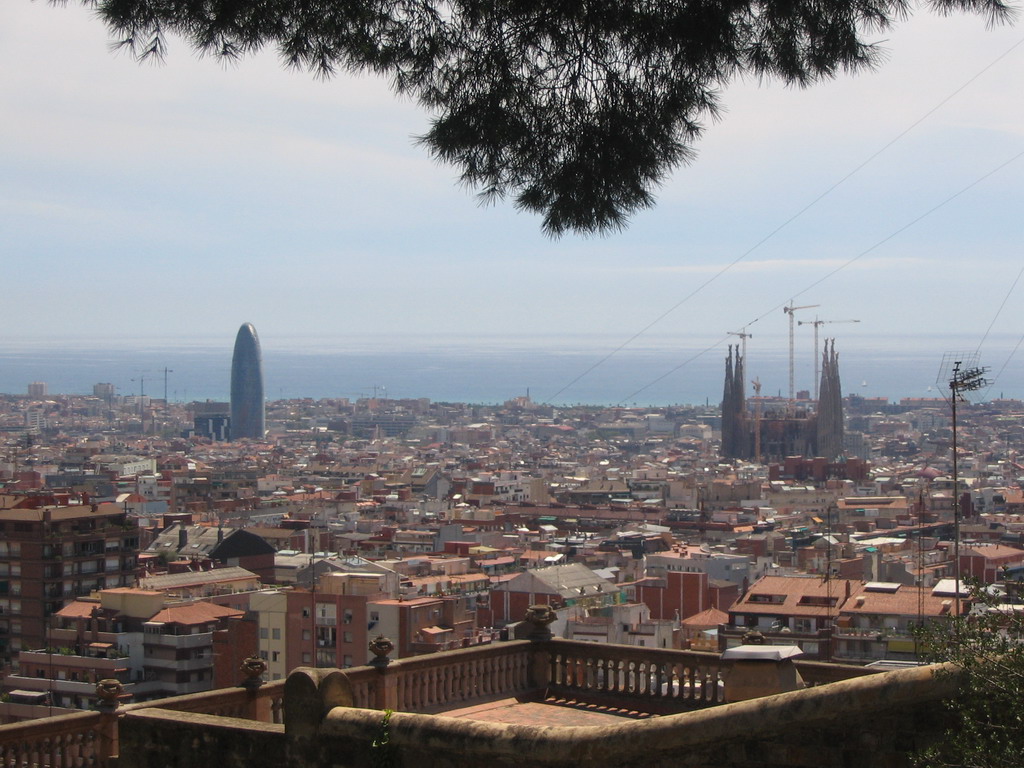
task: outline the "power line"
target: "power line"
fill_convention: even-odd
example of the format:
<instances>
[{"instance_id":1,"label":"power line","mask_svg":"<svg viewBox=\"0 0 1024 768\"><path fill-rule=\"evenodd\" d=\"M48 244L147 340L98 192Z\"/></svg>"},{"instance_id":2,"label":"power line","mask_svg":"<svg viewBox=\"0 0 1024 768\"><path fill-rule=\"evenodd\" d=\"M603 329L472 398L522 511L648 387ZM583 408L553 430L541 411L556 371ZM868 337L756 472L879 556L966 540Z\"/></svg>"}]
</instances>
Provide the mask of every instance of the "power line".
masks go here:
<instances>
[{"instance_id":1,"label":"power line","mask_svg":"<svg viewBox=\"0 0 1024 768\"><path fill-rule=\"evenodd\" d=\"M1003 299L977 347L975 354L979 356L982 347L988 336L1002 312L1006 304L1024 273L1024 267L1022 267ZM1014 347L998 372L988 383L988 387L982 397L987 398L988 392L992 389L1002 373L1013 358L1024 339L1023 335Z\"/></svg>"},{"instance_id":2,"label":"power line","mask_svg":"<svg viewBox=\"0 0 1024 768\"><path fill-rule=\"evenodd\" d=\"M735 259L706 280L675 304L659 315L640 330L584 370L553 394L540 402L548 404L579 381L629 345L720 277L738 264L847 181L971 85L984 74L1024 43L1024 38L1021 38L893 138L790 216ZM673 372L689 362L721 344L720 341L669 372ZM845 267L845 265L827 275L823 280ZM814 287L816 283L804 290ZM638 391L648 388L650 384Z\"/></svg>"}]
</instances>

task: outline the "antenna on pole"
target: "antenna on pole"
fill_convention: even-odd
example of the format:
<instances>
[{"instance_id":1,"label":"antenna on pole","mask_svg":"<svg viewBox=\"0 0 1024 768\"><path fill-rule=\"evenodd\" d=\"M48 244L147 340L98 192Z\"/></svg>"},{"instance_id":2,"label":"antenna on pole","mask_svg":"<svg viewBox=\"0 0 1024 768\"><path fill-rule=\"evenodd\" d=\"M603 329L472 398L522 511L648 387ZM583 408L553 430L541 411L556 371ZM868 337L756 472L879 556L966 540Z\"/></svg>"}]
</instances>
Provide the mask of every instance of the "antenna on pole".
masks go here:
<instances>
[{"instance_id":1,"label":"antenna on pole","mask_svg":"<svg viewBox=\"0 0 1024 768\"><path fill-rule=\"evenodd\" d=\"M953 514L954 530L954 568L955 616L961 616L961 568L959 556L960 550L960 494L958 464L958 431L957 406L959 402L968 402L965 393L977 391L988 385L984 375L988 369L978 366L978 352L964 354L948 353L944 355L937 381L943 387L948 386L952 421Z\"/></svg>"}]
</instances>

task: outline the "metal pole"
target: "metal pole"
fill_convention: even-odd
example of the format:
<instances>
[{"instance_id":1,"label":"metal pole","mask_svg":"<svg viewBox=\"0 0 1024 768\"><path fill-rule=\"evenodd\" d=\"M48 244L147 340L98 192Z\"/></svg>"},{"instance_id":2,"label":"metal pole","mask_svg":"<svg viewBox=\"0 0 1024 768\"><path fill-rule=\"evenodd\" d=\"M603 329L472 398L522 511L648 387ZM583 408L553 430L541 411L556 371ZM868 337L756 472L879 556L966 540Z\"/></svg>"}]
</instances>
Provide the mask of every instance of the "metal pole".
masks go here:
<instances>
[{"instance_id":1,"label":"metal pole","mask_svg":"<svg viewBox=\"0 0 1024 768\"><path fill-rule=\"evenodd\" d=\"M959 396L959 390L958 386L960 366L960 361L954 363L953 376L949 384L951 392L952 433L953 494L953 503L954 539L955 615L960 616L961 609L960 596L960 579L961 575L959 554L960 546L960 530L958 464L957 415L957 403Z\"/></svg>"}]
</instances>

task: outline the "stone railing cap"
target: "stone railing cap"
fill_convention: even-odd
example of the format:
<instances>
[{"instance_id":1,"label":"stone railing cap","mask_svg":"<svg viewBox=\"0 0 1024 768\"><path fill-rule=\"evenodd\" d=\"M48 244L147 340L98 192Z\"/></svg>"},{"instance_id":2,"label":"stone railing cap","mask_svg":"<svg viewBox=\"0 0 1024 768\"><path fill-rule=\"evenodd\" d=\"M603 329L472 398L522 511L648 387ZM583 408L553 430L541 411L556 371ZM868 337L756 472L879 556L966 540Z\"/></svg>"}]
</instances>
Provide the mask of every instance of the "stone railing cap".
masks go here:
<instances>
[{"instance_id":1,"label":"stone railing cap","mask_svg":"<svg viewBox=\"0 0 1024 768\"><path fill-rule=\"evenodd\" d=\"M730 648L723 652L721 656L723 660L749 660L780 661L804 654L802 650L798 645L742 645Z\"/></svg>"}]
</instances>

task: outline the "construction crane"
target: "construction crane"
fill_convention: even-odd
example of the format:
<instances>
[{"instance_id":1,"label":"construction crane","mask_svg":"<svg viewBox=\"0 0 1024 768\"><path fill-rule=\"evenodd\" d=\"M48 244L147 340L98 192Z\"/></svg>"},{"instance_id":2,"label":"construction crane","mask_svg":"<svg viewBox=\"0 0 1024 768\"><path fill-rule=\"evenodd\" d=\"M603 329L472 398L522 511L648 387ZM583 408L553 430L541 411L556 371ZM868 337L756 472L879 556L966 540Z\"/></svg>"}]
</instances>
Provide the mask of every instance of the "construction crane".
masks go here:
<instances>
[{"instance_id":1,"label":"construction crane","mask_svg":"<svg viewBox=\"0 0 1024 768\"><path fill-rule=\"evenodd\" d=\"M734 335L740 338L741 342L741 356L743 363L744 368L747 362L747 353L746 340L753 335L746 332L746 326L743 326L739 332L734 332L730 331L726 333L729 335Z\"/></svg>"},{"instance_id":2,"label":"construction crane","mask_svg":"<svg viewBox=\"0 0 1024 768\"><path fill-rule=\"evenodd\" d=\"M794 370L794 315L795 311L811 308L819 307L821 305L815 305L793 306L793 300L791 299L789 305L783 307L784 312L789 315L789 402L791 407L795 401Z\"/></svg>"},{"instance_id":3,"label":"construction crane","mask_svg":"<svg viewBox=\"0 0 1024 768\"><path fill-rule=\"evenodd\" d=\"M817 400L819 395L820 360L819 351L819 327L824 324L847 323L860 323L859 319L837 320L820 320L816 318L814 321L798 321L797 325L809 324L814 326L814 358L815 362L814 377L814 399Z\"/></svg>"},{"instance_id":4,"label":"construction crane","mask_svg":"<svg viewBox=\"0 0 1024 768\"><path fill-rule=\"evenodd\" d=\"M761 464L761 410L762 402L760 398L761 386L760 378L754 378L751 383L755 393L755 463Z\"/></svg>"}]
</instances>

